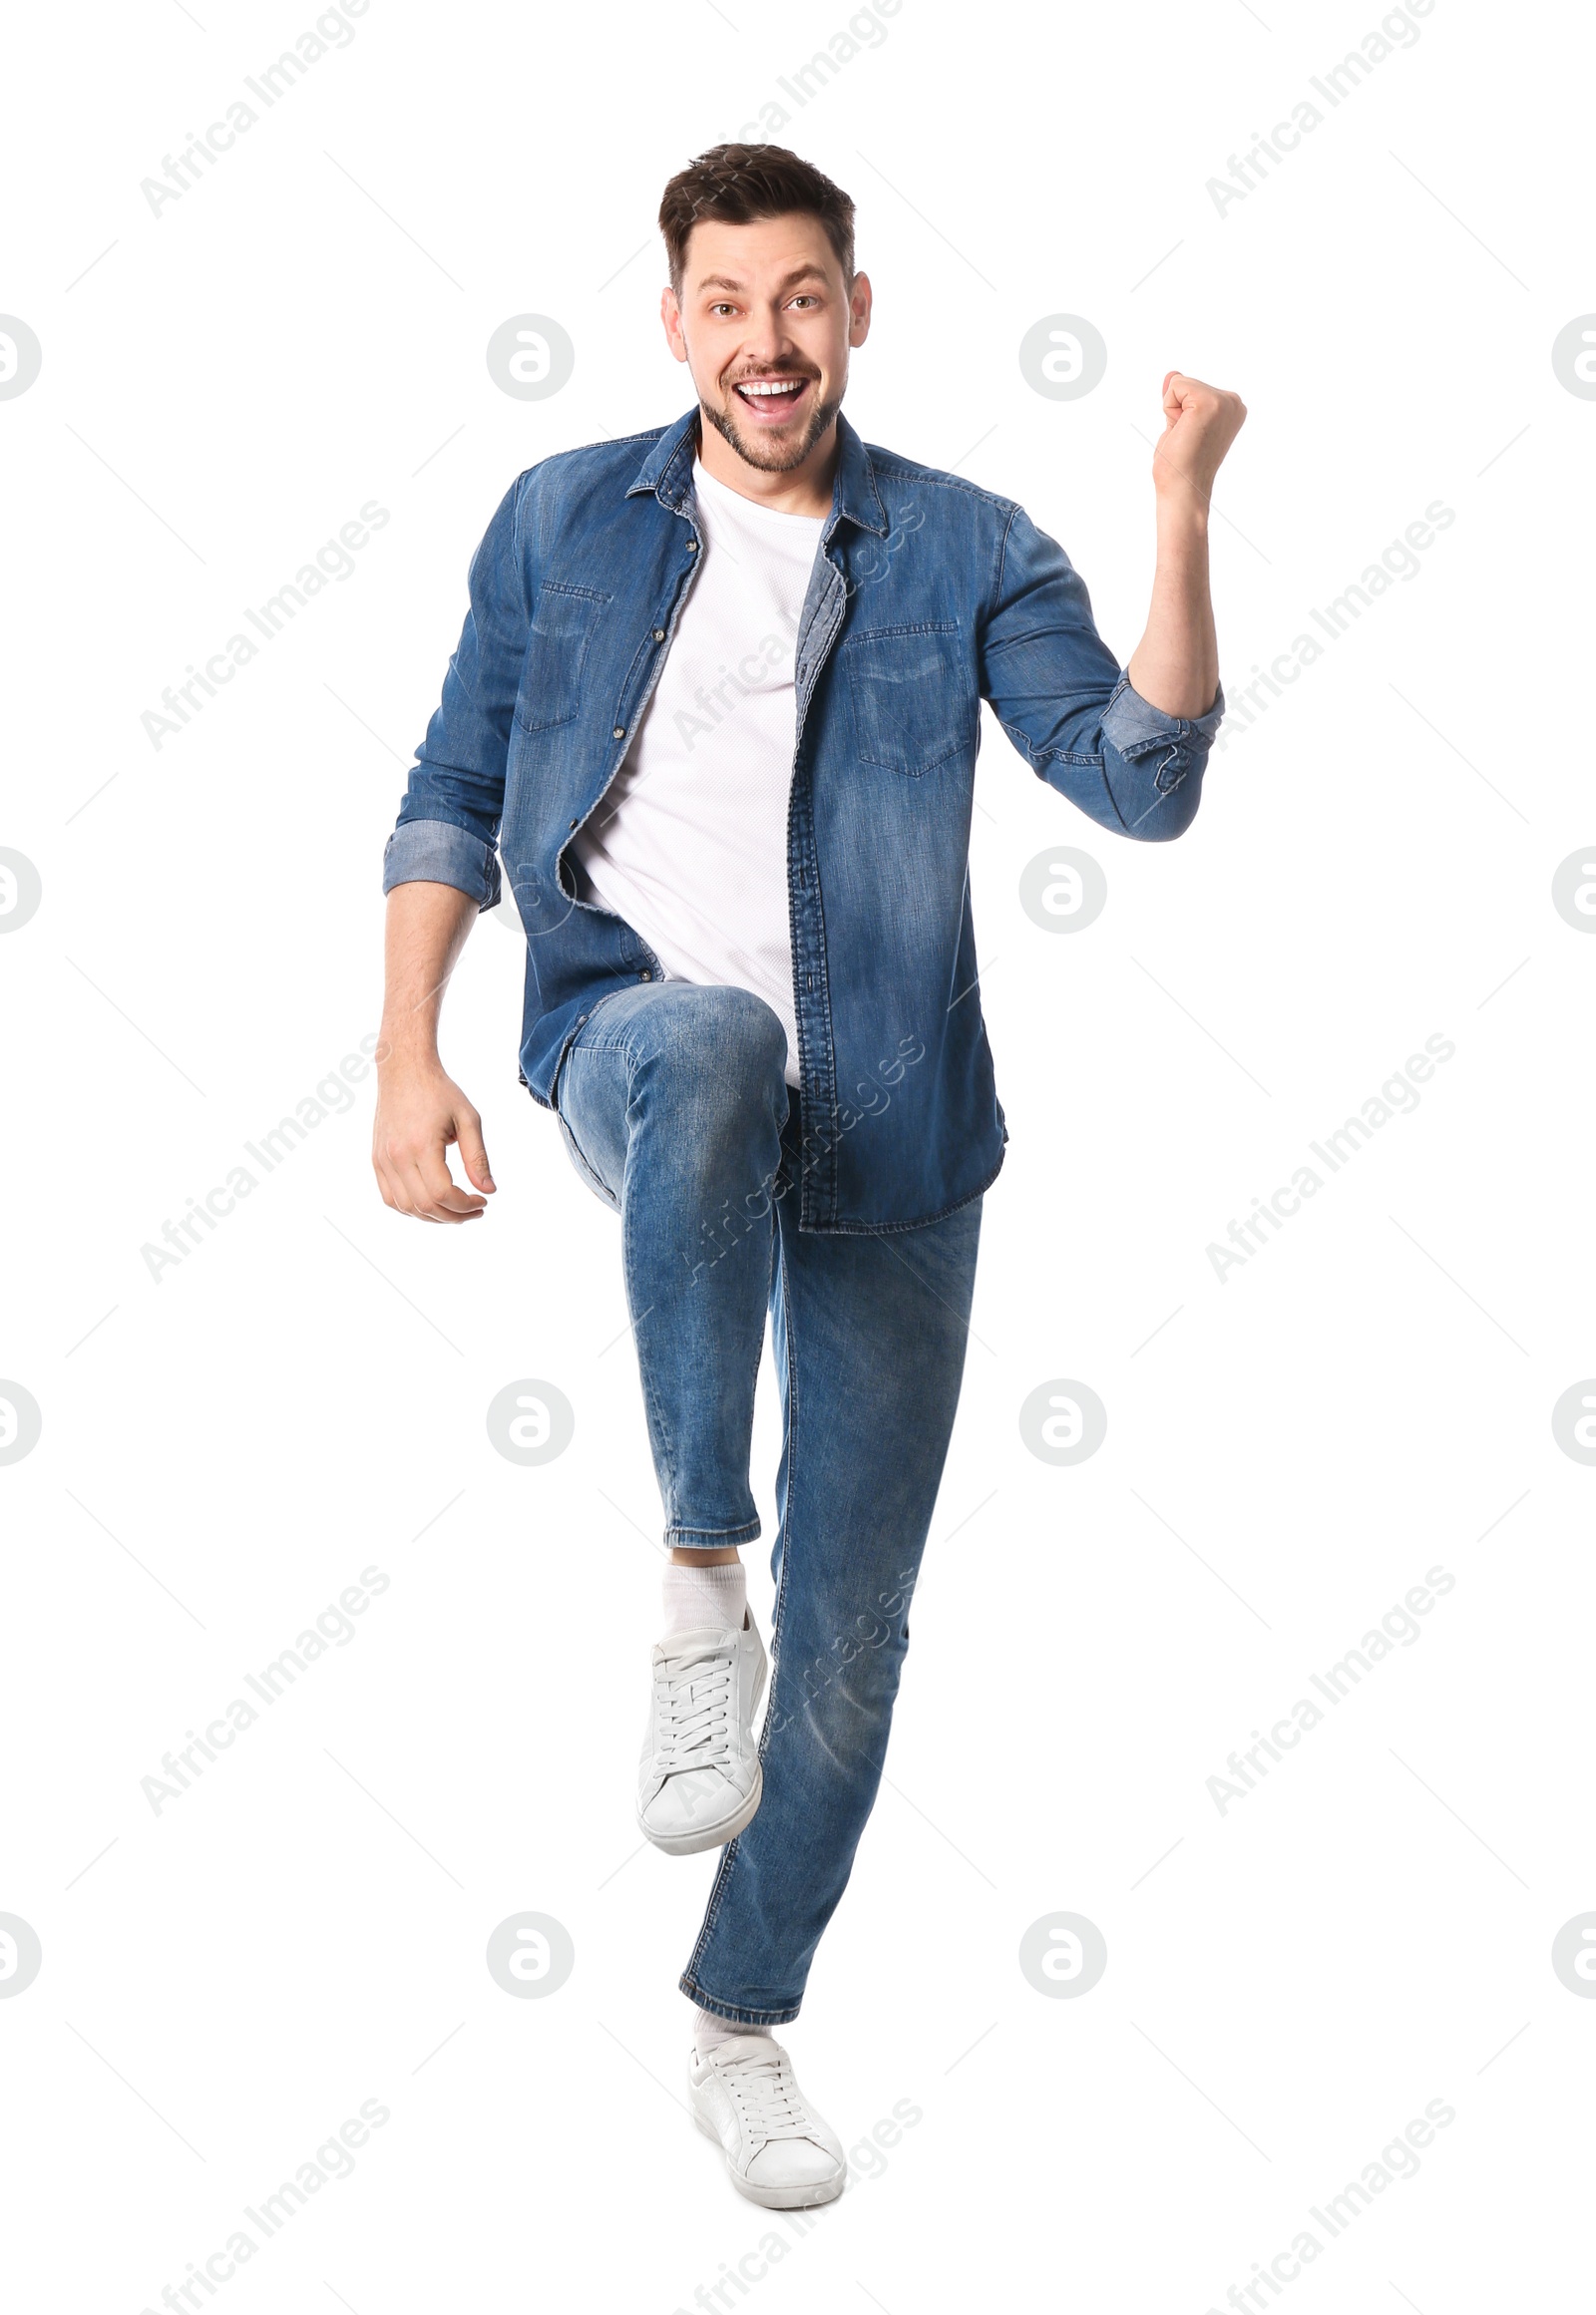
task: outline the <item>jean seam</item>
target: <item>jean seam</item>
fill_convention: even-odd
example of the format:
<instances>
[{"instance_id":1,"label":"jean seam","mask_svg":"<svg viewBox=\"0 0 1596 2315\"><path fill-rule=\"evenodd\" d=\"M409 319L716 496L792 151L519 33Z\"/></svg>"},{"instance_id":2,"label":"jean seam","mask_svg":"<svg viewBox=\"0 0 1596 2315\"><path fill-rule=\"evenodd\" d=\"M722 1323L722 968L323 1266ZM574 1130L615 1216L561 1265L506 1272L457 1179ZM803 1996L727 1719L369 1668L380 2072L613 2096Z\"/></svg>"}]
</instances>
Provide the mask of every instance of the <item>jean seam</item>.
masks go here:
<instances>
[{"instance_id":1,"label":"jean seam","mask_svg":"<svg viewBox=\"0 0 1596 2315\"><path fill-rule=\"evenodd\" d=\"M756 1544L762 1530L756 1508L752 1521L743 1521L735 1528L688 1528L689 1535L715 1535L728 1544ZM760 1386L760 1362L764 1356L764 1327L760 1327L753 1346L753 1370L748 1378L748 1397L752 1401ZM776 1203L772 1198L766 1213L762 1213L759 1220L769 1220L772 1237L782 1233L776 1219ZM781 1125L776 1125L776 1169L781 1169ZM785 1079L783 1079L783 1107L785 1103ZM674 1542L674 1537L667 1533L667 1542Z\"/></svg>"},{"instance_id":2,"label":"jean seam","mask_svg":"<svg viewBox=\"0 0 1596 2315\"><path fill-rule=\"evenodd\" d=\"M788 1398L786 1440L789 1508L792 1500L799 1418L796 1348L788 1267L778 1225L775 1242L775 1258L780 1267L787 1345ZM780 1669L778 1640L791 1564L790 1524L784 1519L782 1565L772 1617L772 1650L773 1674L757 1756L762 1768L770 1740ZM709 1898L700 1932L679 1984L687 1991L716 1925L737 1852L739 1836L727 1845ZM796 2009L786 2011L780 2023L798 2015Z\"/></svg>"},{"instance_id":3,"label":"jean seam","mask_svg":"<svg viewBox=\"0 0 1596 2315\"><path fill-rule=\"evenodd\" d=\"M610 1211L618 1212L620 1202L586 1157L568 1119L557 1111L557 1120L569 1153L574 1160L579 1176Z\"/></svg>"},{"instance_id":4,"label":"jean seam","mask_svg":"<svg viewBox=\"0 0 1596 2315\"><path fill-rule=\"evenodd\" d=\"M685 1987L700 1961L715 1925L735 1854L737 1843L735 1837L723 1850L719 1867L710 1895L698 1937L680 1981Z\"/></svg>"},{"instance_id":5,"label":"jean seam","mask_svg":"<svg viewBox=\"0 0 1596 2315\"><path fill-rule=\"evenodd\" d=\"M758 1540L761 1532L761 1525L757 1515L753 1520L730 1528L718 1529L690 1526L673 1523L667 1527L665 1541L668 1548L692 1548L700 1541L703 1548L737 1545Z\"/></svg>"},{"instance_id":6,"label":"jean seam","mask_svg":"<svg viewBox=\"0 0 1596 2315\"><path fill-rule=\"evenodd\" d=\"M1007 1139L1006 1130L996 1166L983 1182L937 1213L912 1222L896 1223L835 1222L805 1228L805 1235L825 1237L862 1237L900 1235L927 1228L950 1217L982 1196L993 1184L1001 1170L1006 1152Z\"/></svg>"},{"instance_id":7,"label":"jean seam","mask_svg":"<svg viewBox=\"0 0 1596 2315\"><path fill-rule=\"evenodd\" d=\"M662 1508L666 1509L666 1535L676 1523L670 1513L676 1497L677 1463L672 1439L655 1390L638 1333L642 1319L630 1321L638 1372L649 1417L661 1443L661 1458L665 1466ZM635 1063L629 1043L623 1039L611 1046L587 1048L611 1051L623 1062L626 1072L627 1102L627 1157L629 1161L631 1137L629 1118ZM622 1195L619 1206L622 1229L622 1257L629 1317L632 1304L629 1253L629 1200ZM622 1193L625 1186L625 1174L622 1170Z\"/></svg>"},{"instance_id":8,"label":"jean seam","mask_svg":"<svg viewBox=\"0 0 1596 2315\"><path fill-rule=\"evenodd\" d=\"M757 1394L758 1375L764 1349L764 1320L754 1344L749 1380L749 1400L751 1405ZM762 1218L768 1226L765 1300L768 1305L769 1269L769 1254L771 1246L779 1237L779 1225L773 1196ZM781 1120L773 1117L777 1146L776 1169L762 1189L771 1188L781 1166ZM785 1110L786 1081L783 1077L781 1107ZM757 1513L753 1524L755 1535L760 1531Z\"/></svg>"},{"instance_id":9,"label":"jean seam","mask_svg":"<svg viewBox=\"0 0 1596 2315\"><path fill-rule=\"evenodd\" d=\"M698 1527L687 1527L680 1532L714 1538L728 1545L757 1540L762 1532L757 1510L751 1522L742 1522L732 1529L720 1530ZM750 1403L756 1394L759 1369L763 1354L763 1327L754 1344L749 1381ZM768 1221L772 1240L780 1234L773 1199L766 1215L759 1219ZM666 1544L680 1548L676 1529L673 1525L667 1532ZM780 1165L780 1123L775 1120L778 1150L777 1171ZM783 1078L782 1104L785 1108L785 1082ZM768 1294L768 1266L767 1262L767 1298Z\"/></svg>"},{"instance_id":10,"label":"jean seam","mask_svg":"<svg viewBox=\"0 0 1596 2315\"><path fill-rule=\"evenodd\" d=\"M798 2008L788 2005L773 2009L757 2009L747 2006L737 2007L719 2002L704 1992L684 1971L678 1983L680 1990L713 2014L738 2023L781 2024L792 2022L799 2014Z\"/></svg>"}]
</instances>

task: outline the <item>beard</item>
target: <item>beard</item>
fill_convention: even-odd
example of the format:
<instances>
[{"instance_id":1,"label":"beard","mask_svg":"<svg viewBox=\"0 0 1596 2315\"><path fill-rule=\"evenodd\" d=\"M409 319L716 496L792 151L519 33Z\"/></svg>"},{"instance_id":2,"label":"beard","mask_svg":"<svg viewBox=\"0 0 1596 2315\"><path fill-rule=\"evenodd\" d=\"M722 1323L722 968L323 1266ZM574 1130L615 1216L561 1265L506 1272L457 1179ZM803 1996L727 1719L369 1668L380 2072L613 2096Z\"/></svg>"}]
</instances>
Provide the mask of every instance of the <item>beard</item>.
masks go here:
<instances>
[{"instance_id":1,"label":"beard","mask_svg":"<svg viewBox=\"0 0 1596 2315\"><path fill-rule=\"evenodd\" d=\"M700 398L700 412L741 459L756 469L776 474L799 468L832 424L841 408L843 396L839 393L833 401L818 403L793 441L780 442L759 431L741 429L730 415L713 408Z\"/></svg>"}]
</instances>

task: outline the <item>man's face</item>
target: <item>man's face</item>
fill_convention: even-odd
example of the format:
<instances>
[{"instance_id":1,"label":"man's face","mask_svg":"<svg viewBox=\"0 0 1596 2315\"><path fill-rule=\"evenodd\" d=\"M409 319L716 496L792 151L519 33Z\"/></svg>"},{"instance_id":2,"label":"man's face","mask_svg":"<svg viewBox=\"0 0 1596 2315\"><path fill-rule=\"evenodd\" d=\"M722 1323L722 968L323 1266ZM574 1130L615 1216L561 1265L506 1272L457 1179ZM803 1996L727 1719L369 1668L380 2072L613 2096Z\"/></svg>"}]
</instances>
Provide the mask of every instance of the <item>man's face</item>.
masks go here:
<instances>
[{"instance_id":1,"label":"man's face","mask_svg":"<svg viewBox=\"0 0 1596 2315\"><path fill-rule=\"evenodd\" d=\"M703 415L747 464L768 472L786 472L800 466L832 425L846 390L849 348L863 343L869 327L871 290L863 272L848 285L819 218L791 214L742 225L707 220L694 226L688 238L680 297L665 289L660 310L671 351L688 364Z\"/></svg>"}]
</instances>

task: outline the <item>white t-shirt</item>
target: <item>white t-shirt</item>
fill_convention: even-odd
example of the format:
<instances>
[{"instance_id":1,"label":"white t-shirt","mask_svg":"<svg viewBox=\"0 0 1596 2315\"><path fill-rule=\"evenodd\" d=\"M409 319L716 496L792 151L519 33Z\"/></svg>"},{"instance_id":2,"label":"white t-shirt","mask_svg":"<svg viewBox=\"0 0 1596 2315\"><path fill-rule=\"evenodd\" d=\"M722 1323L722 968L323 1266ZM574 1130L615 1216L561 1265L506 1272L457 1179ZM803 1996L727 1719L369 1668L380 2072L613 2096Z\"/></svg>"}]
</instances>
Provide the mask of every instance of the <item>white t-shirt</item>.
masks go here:
<instances>
[{"instance_id":1,"label":"white t-shirt","mask_svg":"<svg viewBox=\"0 0 1596 2315\"><path fill-rule=\"evenodd\" d=\"M570 846L592 899L622 917L655 952L669 978L746 987L770 1003L787 1030L786 1082L798 1084L787 866L787 820L796 731L795 648L799 622L825 520L769 510L712 478L698 462L693 475L703 551L666 659L624 761L598 812Z\"/></svg>"}]
</instances>

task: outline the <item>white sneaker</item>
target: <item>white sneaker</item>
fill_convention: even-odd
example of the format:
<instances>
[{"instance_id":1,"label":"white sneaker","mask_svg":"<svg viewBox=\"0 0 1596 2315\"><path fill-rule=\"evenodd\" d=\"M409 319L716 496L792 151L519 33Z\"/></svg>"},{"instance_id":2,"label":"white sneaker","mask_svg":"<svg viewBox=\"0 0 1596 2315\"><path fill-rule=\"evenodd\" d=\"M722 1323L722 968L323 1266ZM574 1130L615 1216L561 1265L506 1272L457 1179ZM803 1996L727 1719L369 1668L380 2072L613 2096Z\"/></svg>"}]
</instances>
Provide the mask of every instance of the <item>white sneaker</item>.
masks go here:
<instances>
[{"instance_id":1,"label":"white sneaker","mask_svg":"<svg viewBox=\"0 0 1596 2315\"><path fill-rule=\"evenodd\" d=\"M760 1805L763 1777L751 1725L767 1679L766 1652L746 1610L741 1632L728 1627L671 1635L652 1650L652 1705L639 1762L637 1823L647 1838L669 1854L684 1855L724 1845L746 1826Z\"/></svg>"},{"instance_id":2,"label":"white sneaker","mask_svg":"<svg viewBox=\"0 0 1596 2315\"><path fill-rule=\"evenodd\" d=\"M766 2207L787 2209L829 2202L844 2190L846 2157L834 2130L806 2105L796 2083L789 2053L771 2037L746 2033L720 2043L701 2056L694 2052L689 2061L689 2098L698 2128L723 2146L729 2175L739 2193Z\"/></svg>"}]
</instances>

